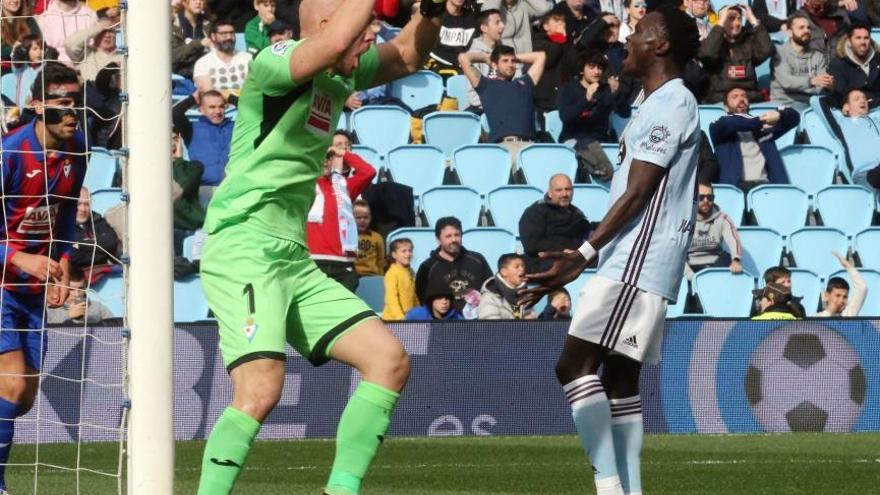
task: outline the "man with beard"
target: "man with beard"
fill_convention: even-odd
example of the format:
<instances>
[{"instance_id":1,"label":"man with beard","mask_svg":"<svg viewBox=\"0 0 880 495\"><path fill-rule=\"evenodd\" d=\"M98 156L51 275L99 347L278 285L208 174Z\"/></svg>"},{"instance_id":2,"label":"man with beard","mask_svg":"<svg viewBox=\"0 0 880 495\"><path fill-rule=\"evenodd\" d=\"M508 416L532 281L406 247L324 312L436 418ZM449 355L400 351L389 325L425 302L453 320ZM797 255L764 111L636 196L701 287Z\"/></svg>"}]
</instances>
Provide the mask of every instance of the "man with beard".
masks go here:
<instances>
[{"instance_id":1,"label":"man with beard","mask_svg":"<svg viewBox=\"0 0 880 495\"><path fill-rule=\"evenodd\" d=\"M483 9L478 16L480 36L473 39L468 52L480 53L489 56L497 45L500 44L505 27L500 10L494 9ZM478 114L482 113L482 105L480 99L475 90L472 86L468 86L467 96L468 100L468 110ZM494 71L488 63L476 63L472 66L485 77L495 77Z\"/></svg>"},{"instance_id":2,"label":"man with beard","mask_svg":"<svg viewBox=\"0 0 880 495\"><path fill-rule=\"evenodd\" d=\"M196 61L193 71L193 79L199 92L203 92L213 89L220 91L227 91L234 90L236 94L243 85L248 73L248 68L253 56L245 51L235 52L235 37L236 33L232 23L225 20L218 20L211 27L210 37L212 44L211 50Z\"/></svg>"},{"instance_id":3,"label":"man with beard","mask_svg":"<svg viewBox=\"0 0 880 495\"><path fill-rule=\"evenodd\" d=\"M362 300L323 273L310 258L306 245L306 221L326 154L346 99L351 93L384 84L417 71L438 34L445 1L423 1L418 11L395 39L376 46L372 24L374 0L302 0L299 13L302 40L281 42L261 51L251 65L238 104L238 116L226 176L210 202L203 230L208 233L201 261L201 279L207 300L218 320L222 357L233 386L232 400L214 425L204 451L198 495L228 495L233 489L262 423L282 397L288 344L317 367L332 359L356 369L363 377L342 412L338 424L334 462L325 490L326 495L358 495L365 475L387 431L396 403L409 375L409 360L404 348ZM256 493L259 480L252 487L239 487L240 493ZM220 33L233 29L229 23L221 25Z\"/></svg>"},{"instance_id":4,"label":"man with beard","mask_svg":"<svg viewBox=\"0 0 880 495\"><path fill-rule=\"evenodd\" d=\"M640 456L643 433L639 381L642 362L659 363L667 303L676 301L694 218L693 202L700 137L698 103L681 78L685 66L697 53L700 37L693 19L680 9L667 4L645 15L628 39L623 72L641 79L645 98L631 119L621 142L621 168L612 181L609 211L592 235L579 249L540 254L555 261L548 271L526 277L539 286L521 291L523 303L532 302L575 279L598 254L598 270L582 290L555 372L572 410L573 419L582 445L589 454L597 495L641 494Z\"/></svg>"},{"instance_id":5,"label":"man with beard","mask_svg":"<svg viewBox=\"0 0 880 495\"><path fill-rule=\"evenodd\" d=\"M420 301L427 301L429 287L435 283L440 282L451 290L455 297L455 307L460 310L465 306L464 296L471 291L479 291L485 281L493 276L492 271L490 267L482 254L465 249L461 244L462 228L461 223L456 217L442 217L435 223L435 235L438 241L438 248L432 251L429 258L419 266L416 276L416 293Z\"/></svg>"},{"instance_id":6,"label":"man with beard","mask_svg":"<svg viewBox=\"0 0 880 495\"><path fill-rule=\"evenodd\" d=\"M798 110L803 110L809 106L809 98L825 90L832 90L835 78L826 72L828 62L825 53L810 48L811 34L808 17L802 13L795 13L787 20L790 36L788 42L778 47L773 58L773 78L771 82L771 100L781 105L790 106Z\"/></svg>"},{"instance_id":7,"label":"man with beard","mask_svg":"<svg viewBox=\"0 0 880 495\"><path fill-rule=\"evenodd\" d=\"M692 240L688 250L687 262L685 266L685 275L690 281L695 273L705 268L718 267L728 267L732 273L740 273L743 269L741 262L742 252L742 247L734 221L717 206L714 202L715 197L713 187L707 183L699 183L698 188L697 216ZM726 250L722 249L722 244L726 246Z\"/></svg>"},{"instance_id":8,"label":"man with beard","mask_svg":"<svg viewBox=\"0 0 880 495\"><path fill-rule=\"evenodd\" d=\"M860 89L867 95L869 104L872 109L880 103L880 55L877 44L873 42L870 36L870 29L864 25L852 25L848 30L845 37L841 38L837 46L837 56L832 59L829 64L829 72L834 78L833 96L836 105L842 106L851 89Z\"/></svg>"},{"instance_id":9,"label":"man with beard","mask_svg":"<svg viewBox=\"0 0 880 495\"><path fill-rule=\"evenodd\" d=\"M720 103L729 89L735 86L746 90L750 101L762 101L763 97L759 91L755 68L772 55L774 48L765 27L759 22L747 5L736 5L723 8L719 15L719 25L714 26L702 43L699 52L699 57L705 71L710 76L710 89L704 103ZM745 29L743 25L745 19L751 24L752 29Z\"/></svg>"},{"instance_id":10,"label":"man with beard","mask_svg":"<svg viewBox=\"0 0 880 495\"><path fill-rule=\"evenodd\" d=\"M825 52L829 57L833 56L834 50L840 37L850 23L850 17L844 8L828 0L806 0L800 12L804 13L810 18L811 44L814 50Z\"/></svg>"}]
</instances>

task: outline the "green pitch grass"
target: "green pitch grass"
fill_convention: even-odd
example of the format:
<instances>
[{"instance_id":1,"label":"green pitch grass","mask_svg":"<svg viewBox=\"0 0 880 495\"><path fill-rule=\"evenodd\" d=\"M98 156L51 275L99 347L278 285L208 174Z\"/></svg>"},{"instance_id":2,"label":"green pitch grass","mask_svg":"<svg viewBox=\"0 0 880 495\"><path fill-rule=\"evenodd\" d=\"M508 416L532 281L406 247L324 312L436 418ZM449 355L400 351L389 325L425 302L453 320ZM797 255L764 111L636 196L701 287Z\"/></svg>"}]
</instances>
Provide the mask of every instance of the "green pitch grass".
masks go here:
<instances>
[{"instance_id":1,"label":"green pitch grass","mask_svg":"<svg viewBox=\"0 0 880 495\"><path fill-rule=\"evenodd\" d=\"M646 437L643 464L645 494L857 494L880 493L880 434L795 434L787 435L684 436L654 435ZM414 439L388 438L364 483L364 495L543 494L577 494L594 493L589 469L576 437L483 437ZM332 441L294 441L256 443L235 494L320 494L332 461ZM80 476L80 489L77 493L75 474L56 468L40 467L38 494L116 495L116 480L84 472ZM177 447L175 494L196 494L203 442L180 442ZM104 471L114 471L118 455L117 446L108 444L84 444L80 456L83 466ZM41 445L40 460L60 466L75 464L76 445ZM10 467L7 477L12 494L34 494L33 468ZM15 446L12 462L33 462L34 446Z\"/></svg>"}]
</instances>

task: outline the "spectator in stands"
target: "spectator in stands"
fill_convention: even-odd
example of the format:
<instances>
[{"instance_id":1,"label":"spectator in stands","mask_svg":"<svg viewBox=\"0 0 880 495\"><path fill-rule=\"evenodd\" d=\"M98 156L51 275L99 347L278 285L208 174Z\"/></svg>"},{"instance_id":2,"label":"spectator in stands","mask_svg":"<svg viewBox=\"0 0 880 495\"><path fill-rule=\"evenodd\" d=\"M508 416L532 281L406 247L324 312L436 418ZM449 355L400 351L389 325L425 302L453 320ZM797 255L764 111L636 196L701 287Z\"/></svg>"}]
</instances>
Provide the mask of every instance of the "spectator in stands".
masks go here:
<instances>
[{"instance_id":1,"label":"spectator in stands","mask_svg":"<svg viewBox=\"0 0 880 495\"><path fill-rule=\"evenodd\" d=\"M293 30L289 23L282 20L277 19L268 27L269 44L271 45L283 41L293 39Z\"/></svg>"},{"instance_id":2,"label":"spectator in stands","mask_svg":"<svg viewBox=\"0 0 880 495\"><path fill-rule=\"evenodd\" d=\"M867 23L875 27L880 27L880 0L864 0L862 3L870 22Z\"/></svg>"},{"instance_id":3,"label":"spectator in stands","mask_svg":"<svg viewBox=\"0 0 880 495\"><path fill-rule=\"evenodd\" d=\"M695 273L705 268L718 267L729 267L731 273L739 273L743 270L741 262L742 248L734 221L714 203L715 196L711 184L701 182L698 186L698 202L696 219L692 238L685 267L685 275L690 281ZM722 245L728 249L722 249Z\"/></svg>"},{"instance_id":4,"label":"spectator in stands","mask_svg":"<svg viewBox=\"0 0 880 495\"><path fill-rule=\"evenodd\" d=\"M70 255L70 263L87 272L102 265L117 264L116 256L119 245L119 240L114 230L101 215L91 210L90 203L90 193L86 187L82 187L79 198L76 219L75 245Z\"/></svg>"},{"instance_id":5,"label":"spectator in stands","mask_svg":"<svg viewBox=\"0 0 880 495\"><path fill-rule=\"evenodd\" d=\"M833 3L828 0L806 0L800 12L805 13L810 20L811 38L811 45L814 50L825 52L831 59L840 37L847 29L850 22L846 9L842 7L840 3Z\"/></svg>"},{"instance_id":6,"label":"spectator in stands","mask_svg":"<svg viewBox=\"0 0 880 495\"><path fill-rule=\"evenodd\" d=\"M533 22L549 12L554 4L549 0L484 0L482 10L494 9L499 10L504 26L502 42L506 45L513 47L517 53L524 53L533 51L533 43L531 26Z\"/></svg>"},{"instance_id":7,"label":"spectator in stands","mask_svg":"<svg viewBox=\"0 0 880 495\"><path fill-rule=\"evenodd\" d=\"M116 27L119 23L119 12L117 8L103 9L98 12L98 22L89 28L79 30L68 37L64 43L65 50L69 58L73 62L85 81L94 81L99 71L110 63L122 64L123 58L121 54L117 52L116 41Z\"/></svg>"},{"instance_id":8,"label":"spectator in stands","mask_svg":"<svg viewBox=\"0 0 880 495\"><path fill-rule=\"evenodd\" d=\"M769 33L775 33L781 30L787 34L788 30L787 19L796 12L803 3L801 0L772 0L768 2L767 0L754 0L751 5L756 16L766 27Z\"/></svg>"},{"instance_id":9,"label":"spectator in stands","mask_svg":"<svg viewBox=\"0 0 880 495\"><path fill-rule=\"evenodd\" d=\"M89 111L97 117L91 120L86 128L92 146L100 146L110 149L119 149L122 145L122 137L121 112L122 102L119 97L121 92L121 71L118 63L112 62L99 69L93 81L87 81L85 87L86 96L85 101Z\"/></svg>"},{"instance_id":10,"label":"spectator in stands","mask_svg":"<svg viewBox=\"0 0 880 495\"><path fill-rule=\"evenodd\" d=\"M560 288L548 294L547 298L548 300L547 304L538 317L541 320L570 320L571 300L569 293L565 288Z\"/></svg>"},{"instance_id":11,"label":"spectator in stands","mask_svg":"<svg viewBox=\"0 0 880 495\"><path fill-rule=\"evenodd\" d=\"M486 280L481 289L481 295L479 303L479 319L483 320L512 319L534 319L538 316L530 307L521 305L516 301L519 299L518 290L526 287L525 274L525 264L522 256L514 253L501 255L498 261L498 274Z\"/></svg>"},{"instance_id":12,"label":"spectator in stands","mask_svg":"<svg viewBox=\"0 0 880 495\"><path fill-rule=\"evenodd\" d=\"M597 51L603 54L608 60L606 73L608 77L614 76L615 78L621 75L622 63L625 56L624 44L618 40L620 21L613 13L602 12L597 19L574 40L574 49L568 52L565 72L573 79L577 79L583 67L581 58L588 52Z\"/></svg>"},{"instance_id":13,"label":"spectator in stands","mask_svg":"<svg viewBox=\"0 0 880 495\"><path fill-rule=\"evenodd\" d=\"M174 230L175 254L180 255L188 255L182 252L183 239L193 234L203 226L206 213L199 201L199 191L204 167L201 162L183 159L183 144L180 132L175 126L172 130L172 187Z\"/></svg>"},{"instance_id":14,"label":"spectator in stands","mask_svg":"<svg viewBox=\"0 0 880 495\"><path fill-rule=\"evenodd\" d=\"M590 24L597 16L598 8L598 2L593 2L596 8L587 5L585 0L567 0L558 2L552 10L554 12L564 14L568 38L572 40L576 39Z\"/></svg>"},{"instance_id":15,"label":"spectator in stands","mask_svg":"<svg viewBox=\"0 0 880 495\"><path fill-rule=\"evenodd\" d=\"M626 10L626 17L625 22L620 25L618 36L618 42L625 43L628 36L634 32L637 24L646 14L647 4L645 0L624 0L624 6Z\"/></svg>"},{"instance_id":16,"label":"spectator in stands","mask_svg":"<svg viewBox=\"0 0 880 495\"><path fill-rule=\"evenodd\" d=\"M66 62L71 61L65 51L64 43L67 38L78 31L92 27L97 21L97 14L85 4L77 0L51 0L44 12L37 17L37 22L46 44L59 51L59 60Z\"/></svg>"},{"instance_id":17,"label":"spectator in stands","mask_svg":"<svg viewBox=\"0 0 880 495\"><path fill-rule=\"evenodd\" d=\"M764 183L787 184L789 180L776 144L775 140L798 125L801 116L796 110L789 108L765 112L759 118L749 115L749 96L744 88L734 87L727 91L724 102L728 115L721 117L710 125L710 135L714 144L720 170L719 182L736 186L745 191Z\"/></svg>"},{"instance_id":18,"label":"spectator in stands","mask_svg":"<svg viewBox=\"0 0 880 495\"><path fill-rule=\"evenodd\" d=\"M357 155L351 152L351 141L345 131L337 131L324 161L324 173L317 181L315 198L307 217L306 232L308 246L311 257L323 272L353 292L358 287L358 276L353 267L358 251L358 231L354 217L352 203L370 184L376 173L372 166Z\"/></svg>"},{"instance_id":19,"label":"spectator in stands","mask_svg":"<svg viewBox=\"0 0 880 495\"><path fill-rule=\"evenodd\" d=\"M836 252L832 254L839 260L841 265L846 271L852 281L852 295L850 299L850 286L845 279L838 277L832 277L828 280L825 291L820 295L824 309L814 316L819 317L857 317L865 301L868 290L865 281L853 264L845 257Z\"/></svg>"},{"instance_id":20,"label":"spectator in stands","mask_svg":"<svg viewBox=\"0 0 880 495\"><path fill-rule=\"evenodd\" d=\"M776 103L802 110L809 106L809 98L825 90L832 90L835 78L827 73L828 60L824 52L812 49L810 44L811 36L808 17L802 13L795 13L787 21L789 41L778 47L773 57L773 77L771 83L770 99Z\"/></svg>"},{"instance_id":21,"label":"spectator in stands","mask_svg":"<svg viewBox=\"0 0 880 495\"><path fill-rule=\"evenodd\" d=\"M880 142L880 124L869 117L869 101L865 92L859 89L852 89L848 93L842 108L843 118L835 117L841 129L842 141L846 144L848 153L852 160L852 172L853 182L871 189L880 197L880 159L875 151L877 142Z\"/></svg>"},{"instance_id":22,"label":"spectator in stands","mask_svg":"<svg viewBox=\"0 0 880 495\"><path fill-rule=\"evenodd\" d=\"M415 284L415 277L411 265L413 242L407 238L398 238L390 243L390 263L384 278L385 286L385 303L382 315L382 320L402 320L409 310L419 305L419 301L416 295Z\"/></svg>"},{"instance_id":23,"label":"spectator in stands","mask_svg":"<svg viewBox=\"0 0 880 495\"><path fill-rule=\"evenodd\" d=\"M236 32L244 32L247 22L253 17L253 10L251 2L239 0L207 0L207 10L213 13L217 16L221 16L229 20L232 24ZM280 9L276 6L276 11Z\"/></svg>"},{"instance_id":24,"label":"spectator in stands","mask_svg":"<svg viewBox=\"0 0 880 495\"><path fill-rule=\"evenodd\" d=\"M446 0L446 12L443 16L439 38L430 53L425 68L436 72L445 78L462 73L457 56L467 50L475 33L479 32L479 24L474 14L468 6L468 0Z\"/></svg>"},{"instance_id":25,"label":"spectator in stands","mask_svg":"<svg viewBox=\"0 0 880 495\"><path fill-rule=\"evenodd\" d=\"M582 56L580 79L565 84L559 91L557 103L563 127L559 137L560 142L574 140L579 163L584 166L586 172L600 180L607 181L611 179L613 174L613 166L599 143L612 141L609 131L610 116L613 110L628 116L631 108L627 102L616 99L616 94L619 87L617 78L611 75L605 83L603 74L607 66L607 60L601 52L589 51ZM578 175L586 180L586 173Z\"/></svg>"},{"instance_id":26,"label":"spectator in stands","mask_svg":"<svg viewBox=\"0 0 880 495\"><path fill-rule=\"evenodd\" d=\"M550 12L542 16L540 30L535 30L533 34L533 43L536 51L544 52L546 57L544 71L534 91L534 101L540 115L557 109L557 95L562 82L563 70L567 52L572 49L567 37L565 25L565 16L557 12Z\"/></svg>"},{"instance_id":27,"label":"spectator in stands","mask_svg":"<svg viewBox=\"0 0 880 495\"><path fill-rule=\"evenodd\" d=\"M868 97L869 104L872 108L880 104L880 47L870 38L870 30L866 25L854 24L846 31L846 35L839 40L836 49L836 55L829 63L828 71L834 78L833 96L836 104L841 106L850 89L861 89Z\"/></svg>"},{"instance_id":28,"label":"spectator in stands","mask_svg":"<svg viewBox=\"0 0 880 495\"><path fill-rule=\"evenodd\" d=\"M218 20L211 25L210 35L212 46L211 50L196 61L193 71L193 78L198 90L203 92L212 89L237 94L247 75L249 64L252 58L250 53L243 51L235 52L235 37L236 33L231 22Z\"/></svg>"},{"instance_id":29,"label":"spectator in stands","mask_svg":"<svg viewBox=\"0 0 880 495\"><path fill-rule=\"evenodd\" d=\"M757 19L748 5L733 5L722 8L719 17L719 24L712 28L708 36L703 40L699 52L699 58L710 79L710 89L706 99L707 103L722 102L726 93L733 87L746 89L750 101L762 101L763 98L759 91L755 68L771 56L774 48L766 29ZM751 25L753 29L744 29L743 25L744 17Z\"/></svg>"},{"instance_id":30,"label":"spectator in stands","mask_svg":"<svg viewBox=\"0 0 880 495\"><path fill-rule=\"evenodd\" d=\"M253 56L262 49L270 44L269 29L271 25L276 19L275 14L276 4L274 0L254 0L253 4L256 11L257 15L248 22L245 28L245 40L248 52Z\"/></svg>"},{"instance_id":31,"label":"spectator in stands","mask_svg":"<svg viewBox=\"0 0 880 495\"><path fill-rule=\"evenodd\" d=\"M203 56L206 50L211 48L211 41L209 37L210 23L205 11L205 0L182 0L182 9L172 20L171 40L172 56L172 72L187 79L193 79L193 67L197 60Z\"/></svg>"},{"instance_id":32,"label":"spectator in stands","mask_svg":"<svg viewBox=\"0 0 880 495\"><path fill-rule=\"evenodd\" d=\"M790 289L792 285L791 272L788 268L781 266L777 266L766 269L763 275L763 279L765 284L775 283Z\"/></svg>"},{"instance_id":33,"label":"spectator in stands","mask_svg":"<svg viewBox=\"0 0 880 495\"><path fill-rule=\"evenodd\" d=\"M490 56L495 47L501 44L502 35L505 25L502 19L501 12L496 9L484 9L480 13L478 17L480 35L472 40L468 53L476 53ZM468 101L468 106L467 110L481 115L483 111L479 96L473 86L469 84L467 93ZM471 65L484 77L496 78L495 73L489 63L478 62Z\"/></svg>"},{"instance_id":34,"label":"spectator in stands","mask_svg":"<svg viewBox=\"0 0 880 495\"><path fill-rule=\"evenodd\" d=\"M39 40L41 33L39 27L33 15L33 5L31 1L25 0L3 0L0 9L2 16L0 20L0 58L5 72L11 62L14 48L28 36L36 36Z\"/></svg>"},{"instance_id":35,"label":"spectator in stands","mask_svg":"<svg viewBox=\"0 0 880 495\"><path fill-rule=\"evenodd\" d=\"M180 131L191 159L201 162L204 166L204 172L202 176L202 186L217 187L225 176L225 169L230 149L234 122L225 115L226 101L222 93L215 90L208 90L200 95L198 103L200 115L195 122L190 122L186 114L187 109L196 101L194 95L177 103L174 107L174 124Z\"/></svg>"},{"instance_id":36,"label":"spectator in stands","mask_svg":"<svg viewBox=\"0 0 880 495\"><path fill-rule=\"evenodd\" d=\"M712 11L710 0L685 0L686 12L695 19L700 35L700 41L704 40L709 34L710 30L718 23L718 15Z\"/></svg>"},{"instance_id":37,"label":"spectator in stands","mask_svg":"<svg viewBox=\"0 0 880 495\"><path fill-rule=\"evenodd\" d=\"M114 318L112 311L99 301L89 298L86 286L86 280L82 269L71 265L70 270L69 291L62 307L53 308L49 306L46 310L46 323L50 325L94 325L99 324L106 319Z\"/></svg>"},{"instance_id":38,"label":"spectator in stands","mask_svg":"<svg viewBox=\"0 0 880 495\"><path fill-rule=\"evenodd\" d=\"M358 243L357 258L355 264L355 270L359 276L373 276L385 274L385 242L381 234L371 229L372 218L369 203L362 199L356 199L353 204L353 212L358 231Z\"/></svg>"},{"instance_id":39,"label":"spectator in stands","mask_svg":"<svg viewBox=\"0 0 880 495\"><path fill-rule=\"evenodd\" d=\"M535 117L533 93L536 84L540 81L546 57L543 52L532 52L517 55L512 48L505 45L497 45L490 57L477 53L463 53L458 56L462 70L480 97L490 128L488 141L506 147L510 152L514 170L517 152L535 139ZM471 66L475 62L489 62L498 79L491 79L484 77ZM525 75L515 78L517 62L531 65Z\"/></svg>"},{"instance_id":40,"label":"spectator in stands","mask_svg":"<svg viewBox=\"0 0 880 495\"><path fill-rule=\"evenodd\" d=\"M545 272L552 264L552 260L541 260L538 256L541 251L556 251L566 249L577 249L587 237L590 229L589 222L581 210L572 204L573 190L570 178L563 174L556 174L551 177L545 197L525 209L519 222L519 235L523 244L526 267L529 273Z\"/></svg>"},{"instance_id":41,"label":"spectator in stands","mask_svg":"<svg viewBox=\"0 0 880 495\"><path fill-rule=\"evenodd\" d=\"M492 271L482 254L465 249L461 244L462 232L461 222L456 217L441 217L435 224L435 235L439 246L431 252L430 257L419 266L416 277L416 293L419 300L429 305L430 287L432 283L437 283L455 295L455 307L460 310L465 304L464 296L471 290L478 291L486 280L493 276Z\"/></svg>"},{"instance_id":42,"label":"spectator in stands","mask_svg":"<svg viewBox=\"0 0 880 495\"><path fill-rule=\"evenodd\" d=\"M31 97L30 89L39 72L42 68L44 60L56 60L59 54L54 48L47 46L43 50L43 40L39 34L30 34L23 37L12 52L12 72L16 81L16 90L15 99L14 104L22 109L26 107Z\"/></svg>"},{"instance_id":43,"label":"spectator in stands","mask_svg":"<svg viewBox=\"0 0 880 495\"><path fill-rule=\"evenodd\" d=\"M758 289L753 291L754 296L759 298L759 314L752 317L752 320L790 320L803 319L805 315L803 308L799 303L797 298L793 297L791 291L791 287L781 284L771 282L766 284L763 289Z\"/></svg>"},{"instance_id":44,"label":"spectator in stands","mask_svg":"<svg viewBox=\"0 0 880 495\"><path fill-rule=\"evenodd\" d=\"M450 320L460 320L464 318L460 310L456 307L454 293L449 287L439 281L432 281L427 290L424 303L419 306L415 306L406 313L405 319L409 321Z\"/></svg>"}]
</instances>

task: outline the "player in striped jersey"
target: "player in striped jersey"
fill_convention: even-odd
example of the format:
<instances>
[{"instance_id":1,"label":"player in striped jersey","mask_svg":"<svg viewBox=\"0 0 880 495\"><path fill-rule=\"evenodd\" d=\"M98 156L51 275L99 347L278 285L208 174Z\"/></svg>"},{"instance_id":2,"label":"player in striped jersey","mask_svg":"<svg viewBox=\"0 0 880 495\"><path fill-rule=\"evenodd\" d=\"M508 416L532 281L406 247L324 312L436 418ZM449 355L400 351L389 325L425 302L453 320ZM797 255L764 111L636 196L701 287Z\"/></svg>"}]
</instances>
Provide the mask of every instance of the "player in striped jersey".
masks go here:
<instances>
[{"instance_id":1,"label":"player in striped jersey","mask_svg":"<svg viewBox=\"0 0 880 495\"><path fill-rule=\"evenodd\" d=\"M2 283L0 287L0 425L0 494L6 494L5 469L13 439L15 418L26 413L32 405L37 392L39 371L47 346L43 332L45 307L60 307L67 298L69 279L69 257L75 238L75 222L79 195L87 167L86 143L83 133L77 129L79 119L75 107L82 106L81 87L76 71L62 64L49 62L35 79L32 90L37 119L2 138L2 186L4 219L0 247L4 262Z\"/></svg>"},{"instance_id":2,"label":"player in striped jersey","mask_svg":"<svg viewBox=\"0 0 880 495\"><path fill-rule=\"evenodd\" d=\"M623 71L642 80L645 98L623 133L620 156L621 165L611 184L610 209L601 224L577 251L540 254L555 261L548 271L527 277L539 286L523 292L523 300L530 301L575 279L595 256L599 256L598 273L583 287L556 372L571 405L578 434L591 460L598 495L641 494L640 455L642 440L641 406L638 385L641 362L658 362L667 301L676 299L694 221L695 177L700 138L697 103L680 78L684 67L698 52L699 34L693 19L680 10L664 5L643 18L628 39ZM601 378L597 375L600 365L604 365Z\"/></svg>"}]
</instances>

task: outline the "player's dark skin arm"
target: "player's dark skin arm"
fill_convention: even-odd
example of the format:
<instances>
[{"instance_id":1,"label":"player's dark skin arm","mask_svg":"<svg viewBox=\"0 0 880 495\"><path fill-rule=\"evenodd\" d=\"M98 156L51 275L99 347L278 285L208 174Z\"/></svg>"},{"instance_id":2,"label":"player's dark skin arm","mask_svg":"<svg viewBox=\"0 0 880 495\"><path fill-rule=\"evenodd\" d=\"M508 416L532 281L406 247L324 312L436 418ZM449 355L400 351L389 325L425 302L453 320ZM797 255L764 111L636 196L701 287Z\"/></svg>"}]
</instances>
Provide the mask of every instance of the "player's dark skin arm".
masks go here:
<instances>
[{"instance_id":1,"label":"player's dark skin arm","mask_svg":"<svg viewBox=\"0 0 880 495\"><path fill-rule=\"evenodd\" d=\"M656 191L667 169L649 162L634 159L631 164L626 191L611 207L601 223L589 238L590 244L598 251L604 246L625 226L644 210ZM563 252L541 252L538 257L555 259L553 265L545 272L526 275L527 281L539 284L535 287L519 291L521 303L535 303L544 295L574 280L584 269L589 261L578 251L567 251Z\"/></svg>"}]
</instances>

